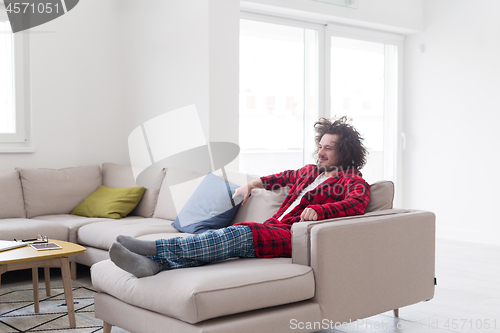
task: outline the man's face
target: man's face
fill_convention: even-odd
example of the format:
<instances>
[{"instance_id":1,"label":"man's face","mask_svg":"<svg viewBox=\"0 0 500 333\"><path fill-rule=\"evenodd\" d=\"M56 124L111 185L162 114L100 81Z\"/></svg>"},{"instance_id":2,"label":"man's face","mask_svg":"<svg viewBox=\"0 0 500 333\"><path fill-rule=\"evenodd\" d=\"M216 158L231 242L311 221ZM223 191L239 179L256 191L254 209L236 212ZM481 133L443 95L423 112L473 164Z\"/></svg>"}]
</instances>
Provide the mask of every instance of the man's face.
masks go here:
<instances>
[{"instance_id":1,"label":"man's face","mask_svg":"<svg viewBox=\"0 0 500 333\"><path fill-rule=\"evenodd\" d=\"M340 137L336 134L324 134L320 141L318 148L319 148L317 164L318 168L323 169L326 171L331 171L336 169L337 163L336 145Z\"/></svg>"}]
</instances>

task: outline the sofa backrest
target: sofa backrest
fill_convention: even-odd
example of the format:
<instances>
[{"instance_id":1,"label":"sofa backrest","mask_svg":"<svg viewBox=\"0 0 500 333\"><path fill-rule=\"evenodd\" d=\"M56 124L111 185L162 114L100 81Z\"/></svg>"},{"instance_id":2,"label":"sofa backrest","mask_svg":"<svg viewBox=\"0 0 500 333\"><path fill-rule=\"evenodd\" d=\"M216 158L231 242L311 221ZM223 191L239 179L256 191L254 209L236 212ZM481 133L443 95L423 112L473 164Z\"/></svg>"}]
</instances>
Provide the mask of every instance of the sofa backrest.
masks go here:
<instances>
[{"instance_id":1,"label":"sofa backrest","mask_svg":"<svg viewBox=\"0 0 500 333\"><path fill-rule=\"evenodd\" d=\"M180 204L177 199L177 209L175 204L171 189L172 182L178 181L183 185L183 181L187 181L190 179L195 179L200 177L204 175L194 172L190 175L189 172L184 172L182 176L186 177L186 179L175 179L179 176L175 174L176 170L171 168L165 169L165 176L163 179L158 198L153 218L157 218L169 220L175 220L177 216L178 212L182 208L182 204ZM186 196L189 198L189 195Z\"/></svg>"},{"instance_id":2,"label":"sofa backrest","mask_svg":"<svg viewBox=\"0 0 500 333\"><path fill-rule=\"evenodd\" d=\"M188 171L182 170L179 174L179 170L171 168L166 170L166 175L163 180L158 198L158 202L153 217L171 220L175 220L178 214L191 195L199 184L204 179L205 175L194 171ZM226 174L227 178L230 183L241 186L260 177L250 174L246 174L239 172L226 170ZM242 217L249 214L254 214L250 217L256 218L263 214L258 211L268 212L262 206L258 209L251 210L241 207L236 215ZM213 173L213 174L223 179L223 174L220 169ZM253 206L260 206L256 202ZM244 212L248 210L248 214Z\"/></svg>"},{"instance_id":3,"label":"sofa backrest","mask_svg":"<svg viewBox=\"0 0 500 333\"><path fill-rule=\"evenodd\" d=\"M247 201L238 211L232 222L232 223L247 222L263 222L274 215L280 207L290 189L286 187L283 189L272 191L268 191L264 189L256 189L252 190L252 195ZM366 213L381 210L389 209L393 208L394 188L394 183L390 181L379 181L374 183L370 187L370 198L366 209Z\"/></svg>"},{"instance_id":4,"label":"sofa backrest","mask_svg":"<svg viewBox=\"0 0 500 333\"><path fill-rule=\"evenodd\" d=\"M393 209L393 202L395 189L394 188L394 183L391 181L379 181L370 185L370 191L369 202L366 209L366 213L374 211L389 209Z\"/></svg>"},{"instance_id":5,"label":"sofa backrest","mask_svg":"<svg viewBox=\"0 0 500 333\"><path fill-rule=\"evenodd\" d=\"M264 189L256 189L252 190L252 194L244 205L240 207L232 221L232 224L243 222L263 222L275 214L283 202L290 189L287 187L273 191L268 191ZM372 184L370 188L370 197L366 212L370 212L392 208L394 195L394 183L390 181L379 181ZM174 205L174 200L168 182L169 170L162 183L155 212L153 217L171 220L175 220L178 211L182 210L182 205ZM226 174L229 182L240 186L259 178L257 175L247 174L236 172L227 171ZM213 174L223 178L222 172L219 170ZM197 174L198 178L204 175Z\"/></svg>"},{"instance_id":6,"label":"sofa backrest","mask_svg":"<svg viewBox=\"0 0 500 333\"><path fill-rule=\"evenodd\" d=\"M243 222L255 222L262 223L271 217L276 213L283 202L290 189L291 188L285 187L280 189L269 191L262 189L253 189L246 203L239 208L231 223L232 224ZM227 171L226 174L229 182L237 185L242 186L252 181L260 178L258 175ZM218 170L215 174L220 177L223 178L222 172Z\"/></svg>"},{"instance_id":7,"label":"sofa backrest","mask_svg":"<svg viewBox=\"0 0 500 333\"><path fill-rule=\"evenodd\" d=\"M151 170L149 177L151 188L147 188L140 202L129 215L136 216L140 216L148 218L153 217L157 203L161 185L165 174L164 169ZM110 187L131 187L138 186L134 178L133 171L131 166L122 165L111 163L103 163L102 168L102 185Z\"/></svg>"},{"instance_id":8,"label":"sofa backrest","mask_svg":"<svg viewBox=\"0 0 500 333\"><path fill-rule=\"evenodd\" d=\"M19 172L16 170L0 174L0 218L26 218L26 213L20 177Z\"/></svg>"},{"instance_id":9,"label":"sofa backrest","mask_svg":"<svg viewBox=\"0 0 500 333\"><path fill-rule=\"evenodd\" d=\"M269 191L262 189L256 189L252 190L252 195L247 201L238 211L232 222L232 223L247 222L263 222L274 215L280 207L290 189L287 187L281 190ZM366 213L381 210L389 209L393 208L394 188L394 183L390 181L380 181L373 183L370 187L370 195L369 202L366 209Z\"/></svg>"},{"instance_id":10,"label":"sofa backrest","mask_svg":"<svg viewBox=\"0 0 500 333\"><path fill-rule=\"evenodd\" d=\"M240 207L232 221L232 224L243 222L257 222L262 223L274 215L279 209L290 189L291 188L286 187L279 189L270 191L263 189L253 189L250 196L245 204Z\"/></svg>"},{"instance_id":11,"label":"sofa backrest","mask_svg":"<svg viewBox=\"0 0 500 333\"><path fill-rule=\"evenodd\" d=\"M16 168L20 173L26 212L28 218L44 215L63 214L69 214L80 203L102 185L102 179L99 165L89 165L87 166L75 167L60 169L24 168Z\"/></svg>"}]
</instances>

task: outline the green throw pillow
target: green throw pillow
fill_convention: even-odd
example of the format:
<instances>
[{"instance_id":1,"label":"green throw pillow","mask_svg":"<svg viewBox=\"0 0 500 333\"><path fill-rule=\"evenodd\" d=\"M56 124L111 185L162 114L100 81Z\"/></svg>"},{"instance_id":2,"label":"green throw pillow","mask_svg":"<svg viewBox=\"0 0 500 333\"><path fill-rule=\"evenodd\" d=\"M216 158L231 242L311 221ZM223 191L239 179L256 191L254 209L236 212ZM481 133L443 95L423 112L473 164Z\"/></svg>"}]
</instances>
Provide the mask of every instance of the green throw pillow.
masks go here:
<instances>
[{"instance_id":1,"label":"green throw pillow","mask_svg":"<svg viewBox=\"0 0 500 333\"><path fill-rule=\"evenodd\" d=\"M70 214L88 217L95 217L119 219L123 218L133 210L137 206L145 191L145 187L114 188L101 185L96 191L91 194L72 211Z\"/></svg>"}]
</instances>

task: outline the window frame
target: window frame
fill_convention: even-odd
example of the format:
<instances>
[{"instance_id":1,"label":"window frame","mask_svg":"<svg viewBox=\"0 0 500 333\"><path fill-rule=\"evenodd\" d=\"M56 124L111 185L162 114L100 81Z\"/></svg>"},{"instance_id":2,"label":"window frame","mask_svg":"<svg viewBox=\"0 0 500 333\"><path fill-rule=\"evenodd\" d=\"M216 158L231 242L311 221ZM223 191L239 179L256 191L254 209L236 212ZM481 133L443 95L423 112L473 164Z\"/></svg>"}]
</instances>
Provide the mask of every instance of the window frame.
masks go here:
<instances>
[{"instance_id":1,"label":"window frame","mask_svg":"<svg viewBox=\"0 0 500 333\"><path fill-rule=\"evenodd\" d=\"M16 125L16 133L0 133L0 153L23 152L33 152L34 148L31 145L30 91L29 50L29 33L25 31L13 34L13 50L14 72L14 98ZM8 16L3 2L0 5L0 20L8 22Z\"/></svg>"}]
</instances>

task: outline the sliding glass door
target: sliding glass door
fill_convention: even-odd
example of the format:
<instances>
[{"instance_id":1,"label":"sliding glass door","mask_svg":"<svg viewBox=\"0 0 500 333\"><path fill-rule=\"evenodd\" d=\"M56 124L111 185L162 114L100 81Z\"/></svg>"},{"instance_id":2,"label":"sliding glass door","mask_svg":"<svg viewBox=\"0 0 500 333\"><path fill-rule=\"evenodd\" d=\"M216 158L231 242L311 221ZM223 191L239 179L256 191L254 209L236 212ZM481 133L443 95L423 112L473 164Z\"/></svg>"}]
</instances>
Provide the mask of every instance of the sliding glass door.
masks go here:
<instances>
[{"instance_id":1,"label":"sliding glass door","mask_svg":"<svg viewBox=\"0 0 500 333\"><path fill-rule=\"evenodd\" d=\"M242 19L240 23L240 96L239 125L240 165L247 172L263 175L301 167L305 164L314 162L312 155L314 146L310 141L312 122L318 118L318 31L302 26L294 26L272 22L265 22L256 20Z\"/></svg>"},{"instance_id":2,"label":"sliding glass door","mask_svg":"<svg viewBox=\"0 0 500 333\"><path fill-rule=\"evenodd\" d=\"M398 99L398 46L381 42L345 37L340 37L338 32L329 31L325 39L328 46L329 87L328 102L328 116L347 116L353 119L353 123L364 136L366 145L369 151L369 156L367 164L362 171L364 176L370 184L381 179L396 181L397 175L398 137L398 119L397 115Z\"/></svg>"},{"instance_id":3,"label":"sliding glass door","mask_svg":"<svg viewBox=\"0 0 500 333\"><path fill-rule=\"evenodd\" d=\"M313 163L314 139L313 123L320 117L349 116L353 121L353 125L363 134L369 153L368 162L361 172L369 183L381 180L393 180L400 192L399 170L402 148L399 111L401 107L401 60L403 40L402 36L341 26L312 24L260 15L245 14L241 20L240 37L240 119L239 123L242 171L263 175L288 169L295 169L309 163Z\"/></svg>"}]
</instances>

